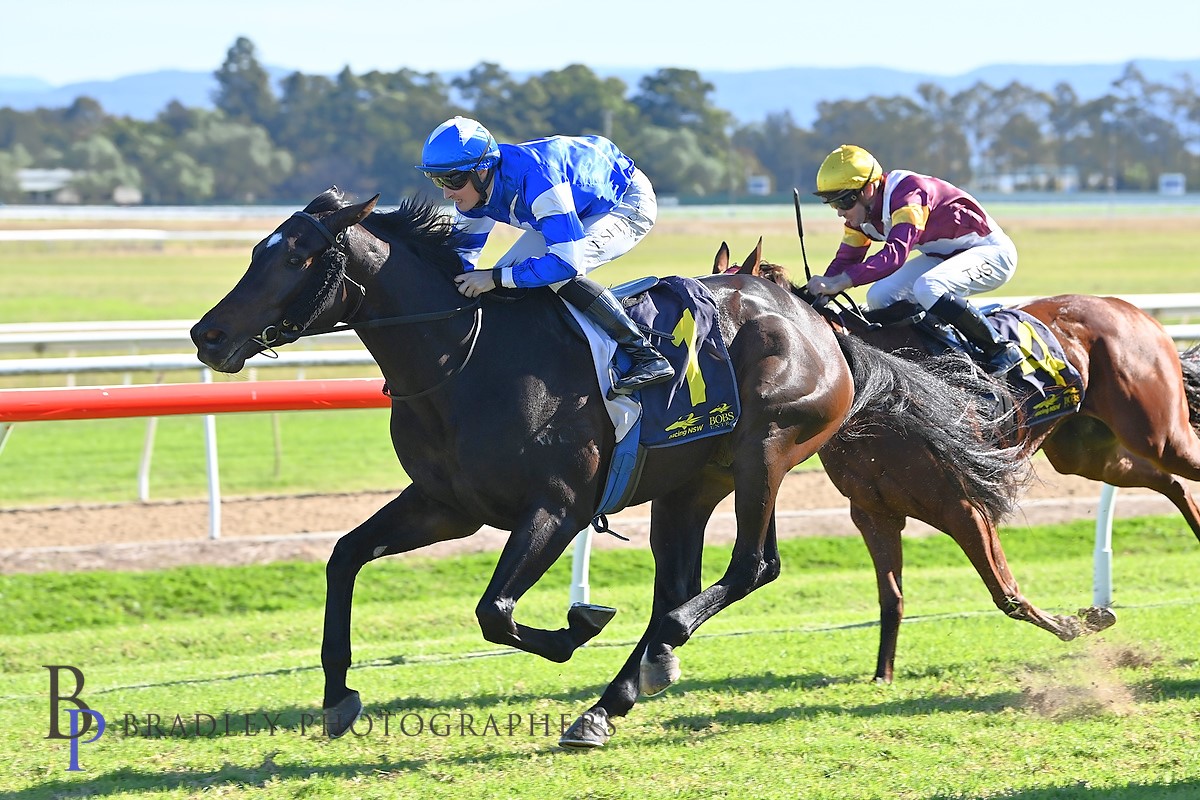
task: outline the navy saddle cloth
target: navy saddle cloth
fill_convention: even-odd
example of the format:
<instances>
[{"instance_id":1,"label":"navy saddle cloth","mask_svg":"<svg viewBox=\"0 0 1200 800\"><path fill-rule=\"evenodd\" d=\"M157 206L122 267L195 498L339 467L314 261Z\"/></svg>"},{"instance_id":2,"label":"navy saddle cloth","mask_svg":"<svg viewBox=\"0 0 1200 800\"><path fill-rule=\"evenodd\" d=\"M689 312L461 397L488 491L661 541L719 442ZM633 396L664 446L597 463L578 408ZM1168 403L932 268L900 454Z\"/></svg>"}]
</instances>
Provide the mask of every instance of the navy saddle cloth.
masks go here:
<instances>
[{"instance_id":1,"label":"navy saddle cloth","mask_svg":"<svg viewBox=\"0 0 1200 800\"><path fill-rule=\"evenodd\" d=\"M1079 410L1084 395L1083 381L1078 369L1068 361L1058 340L1044 323L1019 309L994 306L982 310L997 331L1008 340L1016 344L1026 359L1005 376L1021 406L1025 424L1036 425ZM965 342L952 328L925 313L916 324L917 329L943 346L960 350L980 361L981 354Z\"/></svg>"},{"instance_id":2,"label":"navy saddle cloth","mask_svg":"<svg viewBox=\"0 0 1200 800\"><path fill-rule=\"evenodd\" d=\"M643 409L638 422L616 447L597 517L620 510L627 505L637 485L646 450L688 442L729 432L738 420L741 408L733 369L719 328L717 308L711 293L701 282L690 278L670 276L659 279L648 290L639 281L637 293L622 299L627 313L647 334L661 354L668 359L676 371L672 381L647 388L635 394ZM615 364L621 373L629 367L628 357L618 349ZM625 294L619 286L613 290L619 296Z\"/></svg>"},{"instance_id":3,"label":"navy saddle cloth","mask_svg":"<svg viewBox=\"0 0 1200 800\"><path fill-rule=\"evenodd\" d=\"M1084 394L1082 378L1077 368L1068 362L1060 343L1050 330L1039 320L1020 310L1008 308L1001 308L986 314L993 326L1006 338L1015 343L1026 357L1023 362L1008 373L1007 379L1022 401L1025 423L1035 425L1079 410Z\"/></svg>"}]
</instances>

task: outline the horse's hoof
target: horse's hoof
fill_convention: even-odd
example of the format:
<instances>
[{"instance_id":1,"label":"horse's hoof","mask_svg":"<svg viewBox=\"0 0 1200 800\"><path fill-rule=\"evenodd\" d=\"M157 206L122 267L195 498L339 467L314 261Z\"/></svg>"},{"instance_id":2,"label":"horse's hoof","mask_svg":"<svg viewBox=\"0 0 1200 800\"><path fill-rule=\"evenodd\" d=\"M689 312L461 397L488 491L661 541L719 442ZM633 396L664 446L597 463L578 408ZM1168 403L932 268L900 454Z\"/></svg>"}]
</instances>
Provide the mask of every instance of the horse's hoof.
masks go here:
<instances>
[{"instance_id":1,"label":"horse's hoof","mask_svg":"<svg viewBox=\"0 0 1200 800\"><path fill-rule=\"evenodd\" d=\"M611 731L608 721L607 713L601 708L593 708L581 715L562 735L559 740L559 745L564 748L579 749L591 749L605 746L611 735Z\"/></svg>"},{"instance_id":2,"label":"horse's hoof","mask_svg":"<svg viewBox=\"0 0 1200 800\"><path fill-rule=\"evenodd\" d=\"M326 733L331 738L338 738L346 733L362 715L363 708L358 691L351 690L348 695L334 706L325 708L323 713Z\"/></svg>"},{"instance_id":3,"label":"horse's hoof","mask_svg":"<svg viewBox=\"0 0 1200 800\"><path fill-rule=\"evenodd\" d=\"M582 641L587 641L599 634L617 612L615 608L593 604L575 603L570 608L568 612L568 622L570 630L582 636Z\"/></svg>"},{"instance_id":4,"label":"horse's hoof","mask_svg":"<svg viewBox=\"0 0 1200 800\"><path fill-rule=\"evenodd\" d=\"M651 658L648 650L643 655L640 668L640 693L644 696L653 696L659 694L678 680L681 674L680 662L670 647L664 645L664 650L661 655Z\"/></svg>"},{"instance_id":5,"label":"horse's hoof","mask_svg":"<svg viewBox=\"0 0 1200 800\"><path fill-rule=\"evenodd\" d=\"M1116 621L1116 616L1112 609L1104 607L1090 607L1079 609L1078 616L1086 627L1088 633L1095 633L1111 627Z\"/></svg>"}]
</instances>

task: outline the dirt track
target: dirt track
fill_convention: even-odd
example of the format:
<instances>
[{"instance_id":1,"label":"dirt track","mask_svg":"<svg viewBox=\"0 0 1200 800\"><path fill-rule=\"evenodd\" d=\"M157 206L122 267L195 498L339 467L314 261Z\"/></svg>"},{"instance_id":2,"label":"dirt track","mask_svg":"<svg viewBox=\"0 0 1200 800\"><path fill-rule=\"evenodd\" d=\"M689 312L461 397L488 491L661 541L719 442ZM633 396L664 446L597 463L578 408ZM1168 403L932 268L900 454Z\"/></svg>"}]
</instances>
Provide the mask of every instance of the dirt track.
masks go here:
<instances>
[{"instance_id":1,"label":"dirt track","mask_svg":"<svg viewBox=\"0 0 1200 800\"><path fill-rule=\"evenodd\" d=\"M209 511L205 501L0 510L0 573L105 569L144 569L187 564L242 564L289 560L325 560L337 538L393 498L389 493L226 499L221 508L221 540L208 541ZM809 534L856 535L844 500L822 472L788 475L778 505L777 521L780 538ZM1027 493L1010 525L1032 525L1095 517L1100 484L1043 473ZM647 547L650 509L643 504L610 517L610 527L632 540L627 543L606 535L594 537L594 547ZM1120 490L1116 507L1117 516L1176 513L1167 500L1143 490ZM419 556L500 550L505 534L487 528L469 539L444 543L416 552ZM709 527L708 541L718 543L733 541L732 500L726 500L718 509ZM932 530L920 523L910 522L907 532L919 534Z\"/></svg>"}]
</instances>

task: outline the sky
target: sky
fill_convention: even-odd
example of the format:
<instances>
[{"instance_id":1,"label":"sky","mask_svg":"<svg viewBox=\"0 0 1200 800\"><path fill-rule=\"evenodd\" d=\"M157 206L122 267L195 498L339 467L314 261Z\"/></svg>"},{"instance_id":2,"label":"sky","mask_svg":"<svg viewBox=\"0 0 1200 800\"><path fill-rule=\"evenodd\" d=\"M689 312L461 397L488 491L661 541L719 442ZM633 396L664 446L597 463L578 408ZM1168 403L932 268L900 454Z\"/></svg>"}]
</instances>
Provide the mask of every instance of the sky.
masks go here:
<instances>
[{"instance_id":1,"label":"sky","mask_svg":"<svg viewBox=\"0 0 1200 800\"><path fill-rule=\"evenodd\" d=\"M489 60L512 72L554 70L579 62L595 69L676 67L699 70L742 71L795 66L876 66L950 76L994 64L1111 64L1142 58L1173 60L1200 58L1200 5L1193 0L1160 0L1142 5L1113 0L997 0L993 2L919 3L873 0L844 2L801 0L612 0L586 5L577 1L487 2L480 0L207 0L185 3L145 0L46 0L5 4L0 21L0 76L39 78L55 86L168 69L209 72L218 68L238 36L252 40L260 63L311 74L334 74L348 66L356 74L377 70L458 71Z\"/></svg>"}]
</instances>

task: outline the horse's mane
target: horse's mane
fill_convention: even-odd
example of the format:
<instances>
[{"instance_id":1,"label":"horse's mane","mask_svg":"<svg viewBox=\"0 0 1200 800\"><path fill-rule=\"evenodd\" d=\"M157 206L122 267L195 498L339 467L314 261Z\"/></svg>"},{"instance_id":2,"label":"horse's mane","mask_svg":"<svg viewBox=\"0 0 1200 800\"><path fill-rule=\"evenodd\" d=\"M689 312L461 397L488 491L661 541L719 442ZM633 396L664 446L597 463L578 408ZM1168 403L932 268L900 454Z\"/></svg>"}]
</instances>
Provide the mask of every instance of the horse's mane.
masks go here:
<instances>
[{"instance_id":1,"label":"horse's mane","mask_svg":"<svg viewBox=\"0 0 1200 800\"><path fill-rule=\"evenodd\" d=\"M464 234L453 225L452 219L441 206L426 199L411 197L403 200L395 210L387 212L373 212L362 221L362 226L374 235L386 241L403 243L424 260L452 275L462 272L463 265L456 249L463 245ZM305 211L313 214L342 208L350 204L339 190L335 188L323 192L306 207Z\"/></svg>"},{"instance_id":2,"label":"horse's mane","mask_svg":"<svg viewBox=\"0 0 1200 800\"><path fill-rule=\"evenodd\" d=\"M775 283L785 288L790 288L793 284L791 279L789 270L785 266L765 261L759 263L758 274L762 277Z\"/></svg>"}]
</instances>

